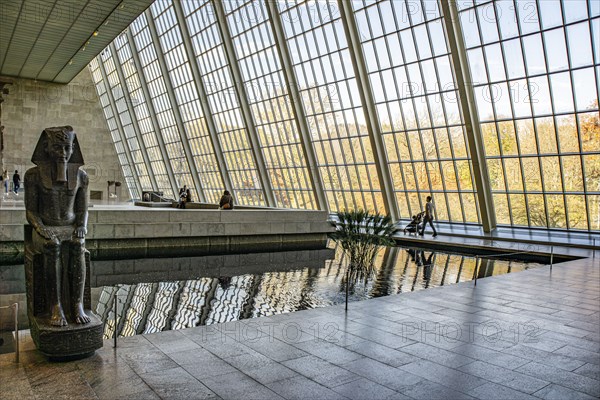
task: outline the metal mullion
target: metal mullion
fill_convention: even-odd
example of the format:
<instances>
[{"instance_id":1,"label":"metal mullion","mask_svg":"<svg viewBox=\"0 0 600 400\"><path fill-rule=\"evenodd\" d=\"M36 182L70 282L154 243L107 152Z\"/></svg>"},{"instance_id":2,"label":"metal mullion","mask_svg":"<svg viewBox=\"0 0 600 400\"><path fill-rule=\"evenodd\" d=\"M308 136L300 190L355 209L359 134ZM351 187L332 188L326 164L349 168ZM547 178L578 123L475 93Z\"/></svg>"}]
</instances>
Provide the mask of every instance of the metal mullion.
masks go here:
<instances>
[{"instance_id":1,"label":"metal mullion","mask_svg":"<svg viewBox=\"0 0 600 400\"><path fill-rule=\"evenodd\" d=\"M180 2L176 0L173 4L175 15L181 30L182 44L187 55L193 80L193 83L196 89L198 97L198 102L206 124L209 139L212 146L213 153L218 164L217 168L222 181L226 188L234 189L231 181L227 164L223 155L223 151L218 136L218 132L214 118L207 97L206 89L200 71L197 57L195 57L187 22ZM210 158L210 149L207 149Z\"/></svg>"},{"instance_id":2,"label":"metal mullion","mask_svg":"<svg viewBox=\"0 0 600 400\"><path fill-rule=\"evenodd\" d=\"M498 120L494 103L492 103L493 118L493 122L496 134L502 166L502 171L505 187L505 193L511 226L514 226L514 222L510 194L515 193L509 189L505 159L508 158L504 155L502 147L502 141L500 135L499 122ZM509 122L512 124L515 135L515 139L518 151L518 157L507 157L510 158L515 158L519 159L523 189L525 186L525 181L522 163L520 159L521 156L520 145L517 135L517 129L513 101L510 89L508 94L510 99L511 115L513 117L501 122ZM485 64L486 76L488 83L483 85L474 86L474 90L476 88L487 86L490 88L489 80L489 74L486 56L484 50L484 44L479 45L482 51ZM479 20L479 16L475 7L473 10L478 26L478 31L480 39L480 42L483 42ZM500 49L502 53L504 72L508 71L506 64L504 53L504 48L500 43ZM527 196L524 196L526 203L526 209L528 210ZM529 227L530 225L529 213L527 213L528 225ZM499 38L502 38L501 33L497 27ZM506 82L508 87L508 76ZM518 26L518 21L515 22ZM532 119L533 117L533 110L532 112ZM525 64L525 59L523 61Z\"/></svg>"},{"instance_id":3,"label":"metal mullion","mask_svg":"<svg viewBox=\"0 0 600 400\"><path fill-rule=\"evenodd\" d=\"M533 122L536 141L536 145L538 162L542 187L542 194L544 203L546 220L546 227L549 227L549 214L546 192L546 187L543 167L539 142L539 136L537 127L536 119L534 115ZM548 71L548 59L546 41L542 32L540 35L544 52L544 60L546 67L546 78L548 85L550 96L550 100L553 117L555 135L557 135L556 122L554 116L555 107L554 104L554 96L552 86L550 79L550 74ZM561 181L563 181L562 176L563 175L562 168L562 162L559 155L559 160L561 172ZM539 11L539 1L536 6ZM564 196L564 201L566 206L566 196ZM557 153L560 154L559 149L557 146ZM582 172L583 170L583 162L582 164ZM568 217L567 219L567 227L568 225ZM557 145L558 147L558 140Z\"/></svg>"},{"instance_id":4,"label":"metal mullion","mask_svg":"<svg viewBox=\"0 0 600 400\"><path fill-rule=\"evenodd\" d=\"M594 18L589 18L589 29L592 36L592 58L594 63L592 67L594 71L596 80L596 89L599 100L600 98L600 91L599 87L600 77L597 66L595 58L594 49L594 43L600 41L596 36L595 40L593 34L592 19ZM590 217L592 217L591 212L592 211L589 205L588 193L587 186L584 186L585 191L585 195L586 205L588 205L588 231L592 231L592 222ZM588 2L588 16L591 16L591 2ZM585 172L583 160L582 161L582 171L584 178L585 176ZM576 104L574 104L575 110L576 108ZM593 195L590 192L589 196ZM578 121L578 119L576 112L576 117ZM584 185L585 183L585 178L584 179ZM600 186L598 189L600 190ZM600 24L600 17L599 22Z\"/></svg>"},{"instance_id":5,"label":"metal mullion","mask_svg":"<svg viewBox=\"0 0 600 400\"><path fill-rule=\"evenodd\" d=\"M503 173L507 203L511 225L514 226L514 220L512 210L511 200L509 194L507 172L505 161L505 157L502 150L502 142L500 136L500 132L496 109L496 105L492 100L492 105L493 121L496 132L497 139L502 162ZM517 157L508 157L518 159L521 172L523 191L526 192L525 174L521 157L520 142L518 138L518 133L513 102L511 92L509 89L509 95L511 102L511 110L512 118L506 120L506 122L511 122L514 132L518 155ZM491 96L491 88L489 71L486 54L483 42L483 36L481 32L481 26L479 16L477 12L477 7L473 7L473 12L477 23L480 45L472 48L475 49L480 47L483 55L487 84L477 86L473 85L473 91L477 88L487 86ZM527 226L531 227L529 211L529 204L527 196L524 194L527 222ZM504 54L504 49L500 43L500 48L503 55L503 65L506 74L507 69ZM496 27L499 39L502 37L497 24ZM484 158L487 165L487 157L485 157L485 147L484 149ZM532 108L531 118L533 121L533 110ZM517 194L516 192L510 191L511 194ZM526 62L523 53L524 65ZM469 50L465 47L465 53ZM515 12L518 13L516 5ZM506 81L508 87L508 77ZM519 25L518 20L515 24ZM523 50L522 41L520 42ZM494 7L495 16L496 11Z\"/></svg>"},{"instance_id":6,"label":"metal mullion","mask_svg":"<svg viewBox=\"0 0 600 400\"><path fill-rule=\"evenodd\" d=\"M335 39L337 50L331 51L328 42L325 42L326 52L325 54L320 54L317 59L324 77L325 77L322 59L328 56L331 65L331 57L334 53L339 55L344 49L340 49L337 34ZM356 155L351 145L350 149L352 156L352 165L356 173L359 185L359 194L363 202L363 205L366 205L366 200L362 189L362 185L359 179L359 172L356 160ZM350 176L348 173L350 165L346 162L344 164L350 186L349 191L354 203L355 208L356 206L356 191L351 187ZM336 75L336 80L334 83L338 88L343 82L349 90L349 80L352 78L347 78L345 67L342 64L342 68L344 71L344 77L338 80ZM350 139L349 132L348 122L345 114L347 110L339 110L342 116L346 133L345 137L350 145ZM344 24L343 13L343 8L340 8L341 14L339 18L323 23L318 27L317 27L312 30L321 29L330 23L334 27L334 22L341 19ZM347 50L352 60L354 61L356 56L351 50L348 32L346 32L346 38L348 46ZM356 81L358 86L359 79L355 68L354 73L354 78ZM338 137L340 137L338 126L337 122L335 127ZM354 122L356 125L356 117L354 108L351 108L355 120ZM369 186L371 190L371 197L373 197L373 191L370 181ZM322 21L321 9L317 9L317 10ZM366 105L361 97L362 108ZM345 154L342 147L342 156L345 160ZM389 213L391 208L386 207ZM370 125L367 121L367 127ZM374 158L376 155L374 150L374 152ZM384 207L385 205L385 197L384 199Z\"/></svg>"},{"instance_id":7,"label":"metal mullion","mask_svg":"<svg viewBox=\"0 0 600 400\"><path fill-rule=\"evenodd\" d=\"M517 26L519 34L519 39L524 65L526 69L527 92L529 97L531 114L536 142L536 148L538 151L538 162L540 170L540 176L542 180L542 192L545 188L543 178L543 170L541 160L539 157L539 149L537 125L535 122L535 111L533 107L532 95L530 87L530 81L532 78L528 75L527 66L527 58L523 43L523 37L521 34L521 27L519 21L517 21ZM528 225L531 229L531 222L529 210L529 203L527 193L528 193L523 166L520 145L519 135L517 127L517 120L514 118L514 123L517 147L519 154L519 161L521 168L523 183L523 188L526 205ZM551 85L548 79L546 49L543 34L540 33L544 54L544 59L546 74L540 75L545 77L548 83L551 99L551 104L552 110L554 110ZM545 213L547 228L549 224L549 217L546 196L543 196L544 201ZM566 198L563 193L563 201L565 208L565 213L567 210ZM539 14L539 3L536 2L536 9L538 12L538 19L541 14ZM513 104L511 100L511 112L515 115ZM518 7L514 7L517 18L519 13ZM562 175L562 163L560 160L561 166L561 175ZM564 181L564 176L561 176L561 181ZM505 63L505 72L507 70ZM556 124L555 129L556 132Z\"/></svg>"},{"instance_id":8,"label":"metal mullion","mask_svg":"<svg viewBox=\"0 0 600 400\"><path fill-rule=\"evenodd\" d=\"M286 101L286 94L282 95L278 95L265 101L266 100L261 101L266 111L267 109L266 102L268 102L269 110L275 115L275 106L283 120L278 121L274 120L269 122L269 131L271 132L275 129L281 143L285 143L285 145L279 145L279 147L284 147L286 146L291 147L290 138L286 129L284 129L284 135L280 134L281 130L275 128L281 124L285 127L288 120L284 116L282 109L281 101ZM276 74L282 70L279 70L268 72L265 76ZM293 167L296 178L300 181L295 164ZM299 204L296 193L291 189L297 204ZM289 197L289 189L286 185L285 189ZM279 152L276 151L277 157L279 162ZM288 115L289 115L289 109L285 108ZM294 146L298 144L297 142L293 142ZM285 168L289 171L289 165ZM307 161L307 157L305 155L305 162ZM317 198L315 192L315 200ZM272 27L273 31L276 28ZM283 57L280 53L280 57L283 58ZM290 96L288 91L287 96ZM273 101L275 105L271 104ZM273 45L268 48L274 47ZM290 172L290 178L292 176Z\"/></svg>"},{"instance_id":9,"label":"metal mullion","mask_svg":"<svg viewBox=\"0 0 600 400\"><path fill-rule=\"evenodd\" d=\"M453 169L457 187L456 192L458 195L461 206L461 212L463 223L467 223L467 221L461 194L463 193L456 163L457 159L455 155L453 139L451 137L450 128L457 127L455 128L460 128L464 141L464 132L463 119L464 117L459 114L460 123L452 125L448 124L448 118L444 100L444 95L453 92L454 96L458 99L458 91L456 88L450 91L442 92L441 89L441 83L439 79L439 70L437 64L437 60L443 57L447 57L450 62L450 55L449 53L444 56L440 56L432 58L436 73L436 77L440 91L439 95L442 100L442 108L446 125L444 128L447 134L449 146L451 154L451 159L439 159L440 165L442 161L447 161L452 163L452 169ZM445 195L447 201L447 196L448 190L445 185L445 178L442 171ZM444 24L443 17L440 17L440 22L444 28ZM470 175L472 172L471 167L469 163ZM471 182L473 185L473 177L471 176ZM468 163L469 159L466 160Z\"/></svg>"},{"instance_id":10,"label":"metal mullion","mask_svg":"<svg viewBox=\"0 0 600 400\"><path fill-rule=\"evenodd\" d=\"M364 193L363 187L364 187L360 178L359 170L357 162L356 153L352 145L352 136L346 136L350 149L351 155L352 153L353 164L352 164L356 173L357 179L359 186L360 195L362 199L364 204L366 205L366 199ZM349 131L348 122L346 116L346 111L341 111L345 126L347 131ZM368 180L368 187L370 190L371 197L373 200L373 195L374 191L370 180ZM354 119L356 125L356 108L352 108L347 110L352 112ZM355 136L358 141L364 158L364 149L362 148L362 144L360 140L360 136ZM366 160L363 165L366 167L367 165ZM348 84L348 80L345 80L345 83ZM355 190L351 188L351 190Z\"/></svg>"},{"instance_id":11,"label":"metal mullion","mask_svg":"<svg viewBox=\"0 0 600 400\"><path fill-rule=\"evenodd\" d=\"M155 137L163 159L164 166L168 176L174 196L178 194L178 189L171 163L167 153L164 141L160 132L161 129L156 116L156 112L150 94L147 82L143 72L143 68L139 56L133 35L129 29L126 33L135 67L137 71L139 81L144 97L145 102L147 106L150 121L153 126Z\"/></svg>"},{"instance_id":12,"label":"metal mullion","mask_svg":"<svg viewBox=\"0 0 600 400\"><path fill-rule=\"evenodd\" d=\"M573 98L575 123L576 125L579 148L579 155L581 166L583 187L585 193L587 193L587 182L585 178L585 166L583 156L583 148L581 136L581 129L578 114L579 116L579 111L577 109L577 97L574 86L575 85L571 84L571 90ZM569 34L566 25L563 25L563 30L565 37L565 41L567 44L567 58L569 69L569 76L572 84L574 81L573 76L573 71L571 68L571 50L568 46L569 40ZM569 216L566 190L564 190L563 197L565 208L565 216L567 229L570 228ZM588 196L586 195L584 197L586 209L586 218L588 221L588 231L589 229L589 219L590 213ZM561 12L563 23L566 21L563 2L560 2ZM592 66L595 76L597 76L596 72L594 56L592 47ZM563 185L564 183L564 172L560 171L563 175ZM591 34L594 30L589 30ZM561 160L561 156L559 154L559 160ZM578 23L584 21L576 21ZM598 86L596 83L596 91ZM553 103L552 99L551 97L551 102Z\"/></svg>"},{"instance_id":13,"label":"metal mullion","mask_svg":"<svg viewBox=\"0 0 600 400\"><path fill-rule=\"evenodd\" d=\"M393 185L389 170L389 165L385 151L385 144L383 143L381 130L378 123L375 103L363 52L359 33L352 7L347 4L342 0L338 0L338 5L341 15L341 21L345 31L348 53L352 61L354 72L354 77L361 100L361 109L364 115L369 139L379 182L380 190L385 210L393 220L399 220L398 206L393 194ZM370 181L371 197L375 196ZM360 144L362 150L362 141Z\"/></svg>"},{"instance_id":14,"label":"metal mullion","mask_svg":"<svg viewBox=\"0 0 600 400\"><path fill-rule=\"evenodd\" d=\"M421 154L423 154L423 164L425 167L425 173L427 177L427 185L429 189L429 193L432 194L431 179L427 165L425 147L423 143L423 139L421 137L421 131L423 130L416 105L416 98L422 96L415 96L411 89L410 97L415 115L415 121L417 125L417 131L419 138L419 143L421 146ZM410 13L408 13L408 19L410 27L410 31L417 54L417 61L409 64L415 64L419 67L419 71L421 82L426 83L423 79L423 70L422 70L419 58L419 48L417 44L417 39L415 36L415 32ZM427 106L427 112L430 118L430 126L433 122L431 119L431 112L429 109L429 104L427 101L427 96L423 94L423 97ZM406 74L409 82L411 81L409 69L406 67ZM419 198L419 204L423 207L420 197ZM415 183L418 185L415 172ZM403 43L401 39L399 43ZM414 171L414 164L413 169Z\"/></svg>"},{"instance_id":15,"label":"metal mullion","mask_svg":"<svg viewBox=\"0 0 600 400\"><path fill-rule=\"evenodd\" d=\"M327 160L327 165L333 165L337 173L338 180L341 188L342 182L339 165L333 160ZM328 141L333 153L332 137L329 128L326 123L325 132L327 136L327 141ZM334 112L330 111L319 113L326 121L327 116L334 117ZM317 93L319 101L319 105L324 109L324 105L320 90L317 90ZM334 128L338 137L334 140L340 141L339 137L340 137L336 122ZM347 165L345 153L341 152L343 164L345 166ZM348 209L348 205L346 200L346 196L343 195L342 197L344 201L345 208ZM310 67L314 78L314 71L312 71L312 64L310 60L304 63L310 63ZM323 87L327 88L331 84L327 84L318 87L317 89ZM329 99L329 89L327 92ZM337 85L337 81L333 83ZM331 161L334 164L330 164Z\"/></svg>"},{"instance_id":16,"label":"metal mullion","mask_svg":"<svg viewBox=\"0 0 600 400\"><path fill-rule=\"evenodd\" d=\"M433 140L437 157L439 161L439 151L435 137L434 130L434 122L429 100L426 93L423 97L427 106ZM419 135L422 149L423 149L423 153L424 163L428 181L430 194L433 192L430 173L429 173L424 144L421 135ZM419 55L416 63L420 72L423 84L425 87L425 76L422 67L422 62ZM446 203L447 210L449 205L446 193L443 172L441 174L444 196ZM434 51L428 29L427 22L425 22L425 28L428 35L428 41L432 55ZM412 20L409 13L410 23L412 27L411 32L415 46L417 43L417 39L415 34L414 25L412 24ZM461 209L464 209L462 199L462 198L459 194L459 201L461 205ZM441 165L438 160L438 164L440 167L440 173L441 171ZM417 119L417 126L420 126L420 123ZM418 45L417 44L416 49L419 54ZM435 64L433 60L434 67L437 71ZM435 211L437 215L437 211Z\"/></svg>"},{"instance_id":17,"label":"metal mullion","mask_svg":"<svg viewBox=\"0 0 600 400\"><path fill-rule=\"evenodd\" d=\"M102 78L105 83L106 91L108 98L110 108L112 112L119 136L123 145L123 149L131 170L132 177L134 181L139 195L142 193L140 179L136 168L130 153L129 145L124 136L124 130L120 118L110 83L107 77L106 71L103 60L99 59L98 63ZM123 165L120 166L123 170ZM111 58L113 57L111 53Z\"/></svg>"},{"instance_id":18,"label":"metal mullion","mask_svg":"<svg viewBox=\"0 0 600 400\"><path fill-rule=\"evenodd\" d=\"M271 183L266 167L259 140L251 111L248 104L248 96L245 88L233 45L227 20L223 6L220 0L211 2L221 37L222 46L225 52L234 86L233 87L237 96L241 114L245 124L250 146L250 150L255 161L255 169L258 175L262 191L264 193L266 205L273 207L277 205L275 200Z\"/></svg>"},{"instance_id":19,"label":"metal mullion","mask_svg":"<svg viewBox=\"0 0 600 400\"><path fill-rule=\"evenodd\" d=\"M152 166L150 163L145 143L144 143L141 132L135 112L135 107L130 95L129 89L127 85L127 81L124 76L121 63L118 52L113 41L110 45L111 54L116 54L117 59L119 62L115 63L115 66L120 83L121 81L121 86L126 104L131 104L131 109L130 116L134 130L144 162L150 170L149 173L149 178L153 188L153 190L158 191L158 186ZM113 60L114 62L114 55ZM129 113L129 106L128 111Z\"/></svg>"},{"instance_id":20,"label":"metal mullion","mask_svg":"<svg viewBox=\"0 0 600 400\"><path fill-rule=\"evenodd\" d=\"M325 158L325 149L324 140L318 139L317 141L320 145L324 159L325 159L325 163L316 166L317 169L321 168L325 169L328 176L330 182L332 182L334 177L329 169L329 165L326 163L327 161ZM331 191L334 188L326 189L323 183L323 194L326 199L325 191ZM339 210L338 198L334 196L335 206ZM331 212L328 202L326 202L327 206L326 210ZM331 148L331 144L328 140L328 143ZM321 175L320 170L318 175L322 176ZM339 171L337 177L339 179ZM312 144L316 146L314 142Z\"/></svg>"},{"instance_id":21,"label":"metal mullion","mask_svg":"<svg viewBox=\"0 0 600 400\"><path fill-rule=\"evenodd\" d=\"M441 1L444 21L447 29L446 33L455 73L455 78L460 96L460 105L465 121L465 128L467 135L467 145L470 151L472 171L482 219L481 222L484 232L492 232L496 227L496 218L491 189L489 185L489 178L485 156L484 145L474 92L472 88L467 86L467 79L471 79L470 67L468 61L457 8L456 0L451 0L447 2Z\"/></svg>"},{"instance_id":22,"label":"metal mullion","mask_svg":"<svg viewBox=\"0 0 600 400\"><path fill-rule=\"evenodd\" d=\"M408 134L409 130L407 129L406 118L404 114L404 108L402 104L402 100L407 100L402 95L402 93L398 93L398 83L396 82L396 93L398 96L398 100L403 126L403 132L405 137L410 158L409 162L412 166L413 176L415 184L415 189L417 194L417 198L419 202L420 210L422 205L420 197L418 195L420 191L418 181L413 163L414 163L414 158L410 141ZM408 188L405 183L405 191L410 215L413 215L413 212L410 200ZM406 61L403 64L398 66L398 68L403 68L406 75L408 78L408 71L406 67ZM406 60L404 48L401 44L400 49L403 61ZM395 21L396 27L399 27L398 23L395 12L393 16ZM402 44L402 41L398 31L394 34L398 36L399 43ZM399 163L403 174L404 174L402 163ZM393 1L391 4L393 9L395 8ZM394 73L393 75L394 81L396 81L396 77ZM377 60L378 66L380 62ZM412 29L410 27L406 29Z\"/></svg>"},{"instance_id":23,"label":"metal mullion","mask_svg":"<svg viewBox=\"0 0 600 400\"><path fill-rule=\"evenodd\" d=\"M457 165L458 158L455 155L454 144L451 136L451 132L450 128L460 128L463 139L466 143L465 134L463 122L465 117L461 115L459 109L459 118L461 122L459 125L447 125L445 128L447 133L451 155L452 159L446 159L442 160L451 162L454 172L454 177L456 180L456 185L457 187L456 192L458 196L460 200L463 192L460 180ZM464 208L461 202L461 212L463 220L463 223L466 223L466 216ZM455 98L458 100L459 93L457 87L453 90ZM472 170L468 158L465 160L469 165L469 171L472 175ZM443 101L443 96L441 93L442 99L442 106L445 113L445 105ZM437 64L434 60L435 67L437 73ZM473 185L473 178L471 175L471 182ZM447 56L450 60L449 54L445 56ZM465 142L465 146L467 149L467 145ZM446 124L448 121L446 118ZM444 116L447 118L447 115Z\"/></svg>"},{"instance_id":24,"label":"metal mullion","mask_svg":"<svg viewBox=\"0 0 600 400\"><path fill-rule=\"evenodd\" d=\"M392 115L389 107L390 101L387 100L387 94L386 97L385 103L390 119L390 126L392 130L389 134L392 136L394 143L394 149L396 153L398 159L397 163L399 167L402 179L404 196L408 207L408 214L411 215L412 214L410 205L410 201L408 196L406 179L403 168L398 145L397 133L400 134L399 132L396 132L391 119ZM397 100L399 106L400 114L400 118L402 122L403 126L404 135L406 138L406 126L400 99ZM397 94L398 83L396 81L396 76L392 72L392 77L394 81L394 85ZM410 151L410 145L407 137L407 145L409 150L409 154L412 160L412 154ZM399 219L401 214L399 209ZM378 66L380 61L376 60L378 64ZM378 70L376 73L381 74ZM404 68L402 65L398 67ZM388 164L390 168L392 164ZM383 138L383 132L382 135Z\"/></svg>"}]
</instances>

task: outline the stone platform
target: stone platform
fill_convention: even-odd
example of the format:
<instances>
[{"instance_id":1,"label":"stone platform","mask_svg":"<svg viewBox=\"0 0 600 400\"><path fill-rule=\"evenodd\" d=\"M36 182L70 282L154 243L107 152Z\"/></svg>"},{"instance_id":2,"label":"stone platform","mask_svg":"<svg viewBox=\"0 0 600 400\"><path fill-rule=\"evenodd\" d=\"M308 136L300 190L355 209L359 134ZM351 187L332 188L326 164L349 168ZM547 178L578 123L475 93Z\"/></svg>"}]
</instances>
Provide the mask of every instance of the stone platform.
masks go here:
<instances>
[{"instance_id":1,"label":"stone platform","mask_svg":"<svg viewBox=\"0 0 600 400\"><path fill-rule=\"evenodd\" d=\"M190 210L132 207L97 206L89 210L88 234L86 238L86 246L94 259L180 256L275 251L324 248L327 234L335 229L327 220L328 214L324 211L265 209L244 209L229 211L196 209ZM23 228L26 223L24 209L2 209L0 224L0 257L22 252L23 240Z\"/></svg>"}]
</instances>

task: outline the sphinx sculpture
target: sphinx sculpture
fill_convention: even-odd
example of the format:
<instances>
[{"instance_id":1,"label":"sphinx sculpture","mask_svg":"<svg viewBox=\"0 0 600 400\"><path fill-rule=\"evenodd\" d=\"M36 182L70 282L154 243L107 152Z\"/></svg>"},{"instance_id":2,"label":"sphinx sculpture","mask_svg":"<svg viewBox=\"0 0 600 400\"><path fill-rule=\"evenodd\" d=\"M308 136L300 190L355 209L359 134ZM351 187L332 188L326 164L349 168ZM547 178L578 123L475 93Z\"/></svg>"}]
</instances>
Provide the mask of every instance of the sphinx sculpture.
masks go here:
<instances>
[{"instance_id":1,"label":"sphinx sculpture","mask_svg":"<svg viewBox=\"0 0 600 400\"><path fill-rule=\"evenodd\" d=\"M32 162L37 165L27 171L24 178L26 216L30 226L25 229L26 270L28 311L32 336L39 350L52 358L65 358L90 354L102 345L102 324L89 309L89 278L89 254L85 248L88 215L87 174L80 167L85 164L72 126L45 128L42 133L32 156Z\"/></svg>"}]
</instances>

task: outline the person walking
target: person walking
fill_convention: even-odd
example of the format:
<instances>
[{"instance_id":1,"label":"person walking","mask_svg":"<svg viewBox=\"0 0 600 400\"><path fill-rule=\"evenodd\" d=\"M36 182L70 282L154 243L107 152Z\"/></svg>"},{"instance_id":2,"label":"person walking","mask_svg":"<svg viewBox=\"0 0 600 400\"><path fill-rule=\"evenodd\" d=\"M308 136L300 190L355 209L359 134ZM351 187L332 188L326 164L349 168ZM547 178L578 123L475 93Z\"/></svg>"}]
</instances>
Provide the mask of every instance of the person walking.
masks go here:
<instances>
[{"instance_id":1,"label":"person walking","mask_svg":"<svg viewBox=\"0 0 600 400\"><path fill-rule=\"evenodd\" d=\"M20 188L21 180L19 173L18 175L18 170L15 170L15 172L13 175L13 187L14 193L18 195L18 192Z\"/></svg>"},{"instance_id":2,"label":"person walking","mask_svg":"<svg viewBox=\"0 0 600 400\"><path fill-rule=\"evenodd\" d=\"M427 223L432 227L433 233L432 237L436 237L437 233L433 223L434 206L432 203L432 198L431 196L427 196L426 201L427 201L425 211L425 216L423 220L421 229L419 233L420 237L424 235L425 228Z\"/></svg>"},{"instance_id":3,"label":"person walking","mask_svg":"<svg viewBox=\"0 0 600 400\"><path fill-rule=\"evenodd\" d=\"M9 185L9 174L7 170L5 169L2 175L4 189L5 191L5 195L8 195Z\"/></svg>"}]
</instances>

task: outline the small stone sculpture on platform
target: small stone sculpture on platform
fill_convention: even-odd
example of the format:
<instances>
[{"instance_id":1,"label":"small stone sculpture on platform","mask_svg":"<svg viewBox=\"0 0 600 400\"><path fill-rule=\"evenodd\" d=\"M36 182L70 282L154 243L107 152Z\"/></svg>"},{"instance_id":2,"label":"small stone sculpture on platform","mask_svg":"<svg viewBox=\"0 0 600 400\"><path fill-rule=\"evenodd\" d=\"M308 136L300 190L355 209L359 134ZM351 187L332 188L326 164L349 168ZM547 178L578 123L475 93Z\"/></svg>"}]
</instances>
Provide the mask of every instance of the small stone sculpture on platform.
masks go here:
<instances>
[{"instance_id":1,"label":"small stone sculpture on platform","mask_svg":"<svg viewBox=\"0 0 600 400\"><path fill-rule=\"evenodd\" d=\"M88 208L87 188L88 184L87 174L80 168L84 163L77 139L72 127L65 126L44 129L32 157L32 162L38 166L29 169L25 175L25 203L27 220L33 229L26 229L26 266L28 309L33 339L40 350L49 356L56 357L79 355L92 352L102 345L102 330L93 314L85 309L90 307L89 302L84 300L88 254L85 248L85 236L87 232ZM80 341L72 335L84 326L84 336ZM51 327L64 328L68 332L66 336L59 330ZM76 347L83 343L82 349ZM45 335L54 335L53 339Z\"/></svg>"}]
</instances>

